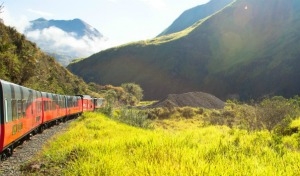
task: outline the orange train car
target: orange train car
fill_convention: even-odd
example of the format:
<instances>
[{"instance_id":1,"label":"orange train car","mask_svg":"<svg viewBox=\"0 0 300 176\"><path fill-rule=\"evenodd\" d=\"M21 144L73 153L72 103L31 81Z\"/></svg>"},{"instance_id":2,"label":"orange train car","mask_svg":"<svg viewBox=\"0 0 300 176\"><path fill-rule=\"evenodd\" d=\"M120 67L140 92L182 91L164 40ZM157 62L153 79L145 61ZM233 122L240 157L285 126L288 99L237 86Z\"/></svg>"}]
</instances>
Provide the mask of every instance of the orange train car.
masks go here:
<instances>
[{"instance_id":1,"label":"orange train car","mask_svg":"<svg viewBox=\"0 0 300 176\"><path fill-rule=\"evenodd\" d=\"M2 154L1 158L5 158L12 155L14 146L18 145L19 140L31 135L32 133L36 133L38 129L42 122L42 103L41 92L37 91L21 86L8 82L0 80L0 100L1 98L0 107L0 120L1 124L0 129L0 151Z\"/></svg>"},{"instance_id":2,"label":"orange train car","mask_svg":"<svg viewBox=\"0 0 300 176\"><path fill-rule=\"evenodd\" d=\"M95 107L94 101L92 97L89 95L77 95L81 97L81 100L79 100L82 105L83 109L82 108L83 112L90 111L94 111Z\"/></svg>"},{"instance_id":3,"label":"orange train car","mask_svg":"<svg viewBox=\"0 0 300 176\"><path fill-rule=\"evenodd\" d=\"M70 117L76 115L80 115L83 111L83 107L82 103L81 98L80 96L65 96L66 102L67 113L67 117Z\"/></svg>"}]
</instances>

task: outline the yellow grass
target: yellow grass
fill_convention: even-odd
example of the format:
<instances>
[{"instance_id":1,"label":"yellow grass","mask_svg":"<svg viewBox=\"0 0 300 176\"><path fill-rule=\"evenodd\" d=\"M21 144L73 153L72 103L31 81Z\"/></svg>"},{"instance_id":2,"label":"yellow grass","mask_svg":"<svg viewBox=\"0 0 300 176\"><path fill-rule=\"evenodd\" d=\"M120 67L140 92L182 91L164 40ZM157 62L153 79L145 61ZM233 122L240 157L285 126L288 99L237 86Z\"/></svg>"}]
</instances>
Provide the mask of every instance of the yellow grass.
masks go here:
<instances>
[{"instance_id":1,"label":"yellow grass","mask_svg":"<svg viewBox=\"0 0 300 176\"><path fill-rule=\"evenodd\" d=\"M40 175L87 175L91 176L110 175L134 176L155 175L160 176L165 175L169 176L204 175L260 175L264 176L269 175L298 175L300 172L299 134L285 138L280 138L265 131L250 133L246 131L231 129L225 126L211 126L207 127L197 124L198 120L168 120L155 122L156 129L152 130L146 130L126 125L112 120L101 114L93 113L85 113L82 117L71 124L70 129L65 133L57 136L57 138L48 144L37 158L39 164L44 165L39 171L35 172L31 171L25 174ZM165 124L165 127L159 124Z\"/></svg>"}]
</instances>

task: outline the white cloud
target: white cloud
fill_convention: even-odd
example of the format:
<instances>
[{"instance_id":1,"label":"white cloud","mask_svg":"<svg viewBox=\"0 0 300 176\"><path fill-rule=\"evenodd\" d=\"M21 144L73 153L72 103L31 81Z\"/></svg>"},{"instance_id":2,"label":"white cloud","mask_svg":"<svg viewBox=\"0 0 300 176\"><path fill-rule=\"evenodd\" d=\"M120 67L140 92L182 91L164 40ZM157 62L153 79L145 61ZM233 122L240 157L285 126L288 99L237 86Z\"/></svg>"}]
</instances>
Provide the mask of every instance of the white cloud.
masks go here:
<instances>
[{"instance_id":1,"label":"white cloud","mask_svg":"<svg viewBox=\"0 0 300 176\"><path fill-rule=\"evenodd\" d=\"M59 53L72 53L74 56L79 57L86 57L109 47L110 47L110 43L104 38L91 38L87 36L85 36L80 39L76 39L72 33L67 33L60 29L55 27L52 27L41 30L37 30L29 32L26 35L29 39L36 42L41 48L42 49L47 50L56 51Z\"/></svg>"},{"instance_id":2,"label":"white cloud","mask_svg":"<svg viewBox=\"0 0 300 176\"><path fill-rule=\"evenodd\" d=\"M13 26L14 27L21 33L23 33L26 28L29 24L29 21L26 16L22 16L17 20L15 19L11 16L9 11L4 6L3 14L2 12L1 17L3 20L5 25L9 26Z\"/></svg>"},{"instance_id":3,"label":"white cloud","mask_svg":"<svg viewBox=\"0 0 300 176\"><path fill-rule=\"evenodd\" d=\"M91 38L87 36L77 39L75 33L67 33L60 29L55 27L52 27L41 30L37 30L29 32L25 34L28 39L34 42L36 42L39 47L43 50L47 51L51 50L52 52L56 51L62 53L69 54L73 54L70 56L81 57L87 57L90 55L105 49L118 45L118 43L110 41L106 38ZM22 16L17 19L13 18L9 13L8 9L4 9L0 16L3 20L5 25L15 27L17 31L24 34L26 29L31 24L26 16Z\"/></svg>"}]
</instances>

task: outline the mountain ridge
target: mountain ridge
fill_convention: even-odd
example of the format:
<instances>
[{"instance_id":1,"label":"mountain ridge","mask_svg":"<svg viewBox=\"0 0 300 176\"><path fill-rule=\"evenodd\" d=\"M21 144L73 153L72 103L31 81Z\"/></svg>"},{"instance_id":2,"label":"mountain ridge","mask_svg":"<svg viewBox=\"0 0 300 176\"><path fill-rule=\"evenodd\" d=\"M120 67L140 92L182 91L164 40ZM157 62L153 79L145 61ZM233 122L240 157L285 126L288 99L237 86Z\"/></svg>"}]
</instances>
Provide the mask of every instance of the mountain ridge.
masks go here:
<instances>
[{"instance_id":1,"label":"mountain ridge","mask_svg":"<svg viewBox=\"0 0 300 176\"><path fill-rule=\"evenodd\" d=\"M174 34L170 35L176 39L166 39L166 35L151 40L138 42L114 48L97 53L86 59L68 66L71 71L89 81L104 84L113 84L117 85L123 82L134 82L140 84L144 91L146 99L160 99L169 94L199 91L210 93L224 100L232 97L246 100L259 98L268 95L294 96L300 93L300 80L298 79L300 63L298 56L300 57L300 42L298 32L300 28L300 2L295 0L286 1L282 0L238 0L217 13L204 20L200 21L187 31L182 31L179 37Z\"/></svg>"},{"instance_id":2,"label":"mountain ridge","mask_svg":"<svg viewBox=\"0 0 300 176\"><path fill-rule=\"evenodd\" d=\"M174 33L181 31L191 26L200 20L207 18L207 17L212 15L234 1L235 0L211 0L205 4L199 5L195 7L189 9L183 12L170 26L157 36L157 37Z\"/></svg>"}]
</instances>

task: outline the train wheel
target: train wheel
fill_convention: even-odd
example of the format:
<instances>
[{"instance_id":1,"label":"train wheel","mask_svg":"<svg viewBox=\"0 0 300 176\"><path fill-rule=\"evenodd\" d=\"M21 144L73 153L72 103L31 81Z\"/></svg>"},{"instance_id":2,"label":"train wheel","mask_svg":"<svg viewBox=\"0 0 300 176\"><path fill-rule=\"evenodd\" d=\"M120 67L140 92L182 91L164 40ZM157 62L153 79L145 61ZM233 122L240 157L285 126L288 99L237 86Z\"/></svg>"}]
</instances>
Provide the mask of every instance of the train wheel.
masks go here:
<instances>
[{"instance_id":1,"label":"train wheel","mask_svg":"<svg viewBox=\"0 0 300 176\"><path fill-rule=\"evenodd\" d=\"M43 132L45 128L44 124L43 126L42 124L39 128L39 133L43 133Z\"/></svg>"},{"instance_id":2,"label":"train wheel","mask_svg":"<svg viewBox=\"0 0 300 176\"><path fill-rule=\"evenodd\" d=\"M6 149L4 153L6 154L6 157L9 157L13 155L13 146L10 146L10 147Z\"/></svg>"},{"instance_id":3,"label":"train wheel","mask_svg":"<svg viewBox=\"0 0 300 176\"><path fill-rule=\"evenodd\" d=\"M1 161L3 161L7 160L7 155L4 151L1 155Z\"/></svg>"},{"instance_id":4,"label":"train wheel","mask_svg":"<svg viewBox=\"0 0 300 176\"><path fill-rule=\"evenodd\" d=\"M29 133L26 139L27 140L31 140L31 139L33 135L31 132L30 135Z\"/></svg>"}]
</instances>

